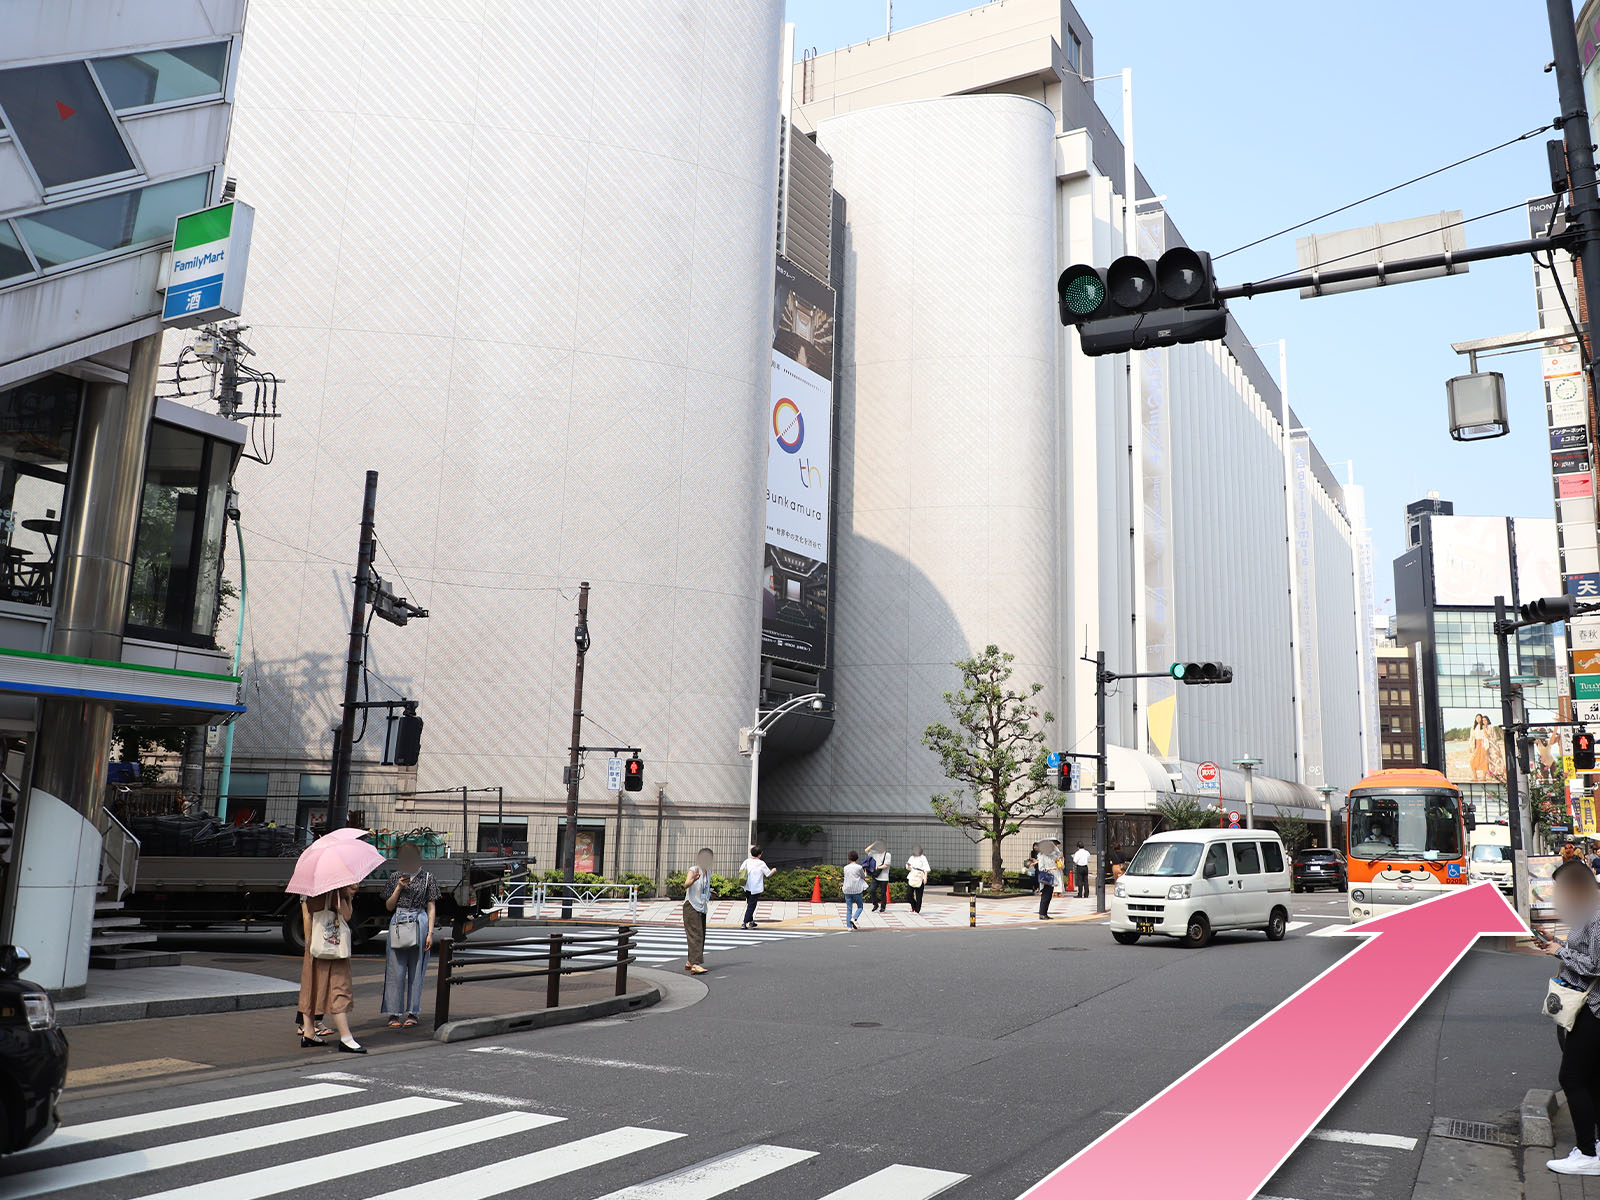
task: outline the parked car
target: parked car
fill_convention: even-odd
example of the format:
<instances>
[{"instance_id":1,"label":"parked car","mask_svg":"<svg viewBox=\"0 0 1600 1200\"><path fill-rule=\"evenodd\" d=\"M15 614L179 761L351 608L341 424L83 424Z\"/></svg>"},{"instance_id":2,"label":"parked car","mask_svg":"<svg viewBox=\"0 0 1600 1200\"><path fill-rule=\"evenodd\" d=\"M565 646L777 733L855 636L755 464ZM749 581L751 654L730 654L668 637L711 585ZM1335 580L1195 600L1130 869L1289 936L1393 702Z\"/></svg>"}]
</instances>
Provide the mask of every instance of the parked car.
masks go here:
<instances>
[{"instance_id":1,"label":"parked car","mask_svg":"<svg viewBox=\"0 0 1600 1200\"><path fill-rule=\"evenodd\" d=\"M1144 842L1114 889L1109 922L1115 941L1129 946L1148 934L1176 937L1189 947L1207 946L1215 930L1257 930L1265 933L1269 941L1281 941L1287 933L1291 874L1280 837L1271 831L1236 829L1197 829L1159 833Z\"/></svg>"},{"instance_id":2,"label":"parked car","mask_svg":"<svg viewBox=\"0 0 1600 1200\"><path fill-rule=\"evenodd\" d=\"M1335 888L1342 893L1348 889L1346 859L1341 851L1324 847L1307 847L1296 853L1292 863L1293 887L1294 892L1312 891L1322 887Z\"/></svg>"},{"instance_id":3,"label":"parked car","mask_svg":"<svg viewBox=\"0 0 1600 1200\"><path fill-rule=\"evenodd\" d=\"M32 961L27 951L18 946L0 945L0 1155L31 1147L51 1134L58 1124L57 1107L66 1078L68 1050L67 1039L57 1023L54 1007L44 989L20 977Z\"/></svg>"}]
</instances>

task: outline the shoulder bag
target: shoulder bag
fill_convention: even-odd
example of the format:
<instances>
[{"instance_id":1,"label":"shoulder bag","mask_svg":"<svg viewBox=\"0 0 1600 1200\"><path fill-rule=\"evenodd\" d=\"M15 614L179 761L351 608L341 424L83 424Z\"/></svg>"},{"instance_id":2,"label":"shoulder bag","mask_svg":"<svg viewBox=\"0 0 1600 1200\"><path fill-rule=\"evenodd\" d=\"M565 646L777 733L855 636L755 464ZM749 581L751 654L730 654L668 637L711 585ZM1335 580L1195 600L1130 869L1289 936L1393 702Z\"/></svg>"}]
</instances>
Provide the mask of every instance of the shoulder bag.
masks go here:
<instances>
[{"instance_id":1,"label":"shoulder bag","mask_svg":"<svg viewBox=\"0 0 1600 1200\"><path fill-rule=\"evenodd\" d=\"M390 923L388 945L395 949L413 949L419 944L419 924L415 910L403 909L396 912Z\"/></svg>"},{"instance_id":2,"label":"shoulder bag","mask_svg":"<svg viewBox=\"0 0 1600 1200\"><path fill-rule=\"evenodd\" d=\"M1581 989L1559 978L1552 978L1549 983L1542 1011L1562 1029L1570 1032L1573 1028L1578 1015L1594 986L1593 982L1587 987Z\"/></svg>"},{"instance_id":3,"label":"shoulder bag","mask_svg":"<svg viewBox=\"0 0 1600 1200\"><path fill-rule=\"evenodd\" d=\"M907 885L914 888L919 888L925 886L927 879L927 873L919 869L910 869L907 874Z\"/></svg>"},{"instance_id":4,"label":"shoulder bag","mask_svg":"<svg viewBox=\"0 0 1600 1200\"><path fill-rule=\"evenodd\" d=\"M312 914L310 952L313 958L333 960L350 958L350 931L347 923L333 906Z\"/></svg>"}]
</instances>

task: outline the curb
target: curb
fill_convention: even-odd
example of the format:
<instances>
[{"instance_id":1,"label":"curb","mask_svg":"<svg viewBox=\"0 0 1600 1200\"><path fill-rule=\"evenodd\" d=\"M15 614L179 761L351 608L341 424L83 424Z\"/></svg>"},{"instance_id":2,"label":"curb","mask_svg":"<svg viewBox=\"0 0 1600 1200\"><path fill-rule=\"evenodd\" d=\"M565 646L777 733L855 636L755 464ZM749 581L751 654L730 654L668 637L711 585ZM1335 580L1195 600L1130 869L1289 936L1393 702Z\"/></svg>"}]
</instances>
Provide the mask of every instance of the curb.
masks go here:
<instances>
[{"instance_id":1,"label":"curb","mask_svg":"<svg viewBox=\"0 0 1600 1200\"><path fill-rule=\"evenodd\" d=\"M63 1028L176 1016L184 1016L285 1007L298 1000L298 985L287 985L282 990L231 995L195 996L60 1007L57 1011L58 1022Z\"/></svg>"},{"instance_id":2,"label":"curb","mask_svg":"<svg viewBox=\"0 0 1600 1200\"><path fill-rule=\"evenodd\" d=\"M582 1004L451 1021L441 1026L432 1034L435 1041L449 1043L558 1026L645 1008L659 1003L663 993L658 985L652 983L639 990Z\"/></svg>"},{"instance_id":3,"label":"curb","mask_svg":"<svg viewBox=\"0 0 1600 1200\"><path fill-rule=\"evenodd\" d=\"M1530 1089L1526 1093L1519 1110L1520 1128L1520 1142L1523 1147L1534 1146L1548 1148L1554 1146L1553 1119L1558 1107L1557 1092L1545 1089Z\"/></svg>"},{"instance_id":4,"label":"curb","mask_svg":"<svg viewBox=\"0 0 1600 1200\"><path fill-rule=\"evenodd\" d=\"M1545 1089L1531 1089L1526 1093L1519 1110L1522 1145L1518 1155L1522 1172L1524 1200L1561 1200L1560 1177L1546 1169L1546 1162L1553 1154L1553 1120L1560 1102L1560 1093Z\"/></svg>"}]
</instances>

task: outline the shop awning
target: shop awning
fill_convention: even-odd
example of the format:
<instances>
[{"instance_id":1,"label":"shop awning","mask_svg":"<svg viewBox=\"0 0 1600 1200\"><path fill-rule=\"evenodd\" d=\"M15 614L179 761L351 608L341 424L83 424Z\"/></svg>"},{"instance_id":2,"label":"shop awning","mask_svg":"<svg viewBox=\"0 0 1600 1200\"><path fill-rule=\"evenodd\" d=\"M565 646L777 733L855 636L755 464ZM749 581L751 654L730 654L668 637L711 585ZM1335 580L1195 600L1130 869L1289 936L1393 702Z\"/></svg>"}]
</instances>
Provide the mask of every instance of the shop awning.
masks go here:
<instances>
[{"instance_id":1,"label":"shop awning","mask_svg":"<svg viewBox=\"0 0 1600 1200\"><path fill-rule=\"evenodd\" d=\"M1168 766L1151 755L1130 748L1112 745L1107 747L1108 782L1114 786L1107 794L1107 811L1122 813L1151 812L1160 799L1178 794L1243 810L1245 791L1245 773L1231 765L1221 767L1220 792L1203 790L1198 777L1199 763L1184 761L1170 772ZM1317 790L1299 783L1274 777L1258 768L1254 781L1254 807L1257 817L1294 816L1321 821L1323 814L1323 801ZM1095 801L1091 785L1073 794L1067 806L1072 810L1092 809ZM1093 760L1078 760L1089 768L1088 777L1092 780Z\"/></svg>"},{"instance_id":2,"label":"shop awning","mask_svg":"<svg viewBox=\"0 0 1600 1200\"><path fill-rule=\"evenodd\" d=\"M190 725L227 723L246 710L240 701L240 678L233 676L0 648L0 692L40 697L74 697L107 701L116 705L118 720L137 723Z\"/></svg>"}]
</instances>

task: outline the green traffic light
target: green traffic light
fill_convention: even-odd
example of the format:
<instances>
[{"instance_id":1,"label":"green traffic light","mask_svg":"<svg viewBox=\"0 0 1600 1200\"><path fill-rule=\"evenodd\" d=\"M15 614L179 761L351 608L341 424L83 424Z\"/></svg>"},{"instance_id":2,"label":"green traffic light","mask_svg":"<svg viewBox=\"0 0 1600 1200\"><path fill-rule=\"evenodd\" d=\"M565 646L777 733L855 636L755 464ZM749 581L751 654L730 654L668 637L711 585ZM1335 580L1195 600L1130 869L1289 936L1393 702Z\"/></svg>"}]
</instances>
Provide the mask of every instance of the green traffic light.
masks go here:
<instances>
[{"instance_id":1,"label":"green traffic light","mask_svg":"<svg viewBox=\"0 0 1600 1200\"><path fill-rule=\"evenodd\" d=\"M1101 311L1105 307L1107 296L1107 285L1098 270L1082 263L1065 269L1057 283L1063 322L1073 323L1072 318L1087 318Z\"/></svg>"},{"instance_id":2,"label":"green traffic light","mask_svg":"<svg viewBox=\"0 0 1600 1200\"><path fill-rule=\"evenodd\" d=\"M1175 679L1182 680L1185 674L1186 664L1180 663L1172 663L1169 668L1170 675Z\"/></svg>"}]
</instances>

